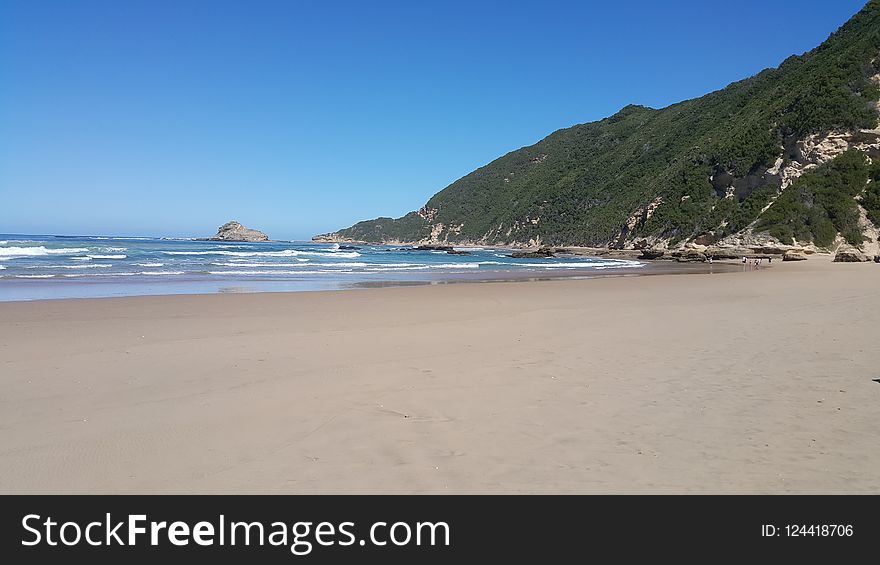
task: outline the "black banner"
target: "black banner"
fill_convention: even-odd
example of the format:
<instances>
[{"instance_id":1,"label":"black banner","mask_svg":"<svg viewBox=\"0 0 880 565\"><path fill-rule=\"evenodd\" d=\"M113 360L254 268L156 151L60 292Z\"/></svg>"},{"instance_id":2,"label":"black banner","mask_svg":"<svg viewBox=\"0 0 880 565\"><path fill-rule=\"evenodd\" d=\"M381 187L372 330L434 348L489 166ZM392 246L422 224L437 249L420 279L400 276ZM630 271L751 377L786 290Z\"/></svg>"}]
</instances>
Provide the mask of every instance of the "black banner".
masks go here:
<instances>
[{"instance_id":1,"label":"black banner","mask_svg":"<svg viewBox=\"0 0 880 565\"><path fill-rule=\"evenodd\" d=\"M871 554L880 533L880 516L876 497L850 496L397 496L8 496L0 498L3 507L0 540L5 563L73 560L91 563L180 563L201 562L336 563L362 559L394 563L446 563L460 559L483 559L515 561L560 560L681 558L711 560L732 558L840 558Z\"/></svg>"}]
</instances>

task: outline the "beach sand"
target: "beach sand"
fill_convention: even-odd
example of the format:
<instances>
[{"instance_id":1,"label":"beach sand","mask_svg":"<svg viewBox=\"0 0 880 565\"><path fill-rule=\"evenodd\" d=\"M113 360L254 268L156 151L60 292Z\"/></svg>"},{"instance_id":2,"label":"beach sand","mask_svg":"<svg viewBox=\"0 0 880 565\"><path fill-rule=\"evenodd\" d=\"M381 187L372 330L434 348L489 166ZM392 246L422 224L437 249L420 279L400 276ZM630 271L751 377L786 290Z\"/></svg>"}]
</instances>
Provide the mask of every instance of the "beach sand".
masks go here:
<instances>
[{"instance_id":1,"label":"beach sand","mask_svg":"<svg viewBox=\"0 0 880 565\"><path fill-rule=\"evenodd\" d=\"M478 283L311 293L185 296L0 303L0 493L880 493L880 364L876 355L880 316L880 264L831 264L827 258L815 257L804 263L775 263L756 272L509 283Z\"/></svg>"}]
</instances>

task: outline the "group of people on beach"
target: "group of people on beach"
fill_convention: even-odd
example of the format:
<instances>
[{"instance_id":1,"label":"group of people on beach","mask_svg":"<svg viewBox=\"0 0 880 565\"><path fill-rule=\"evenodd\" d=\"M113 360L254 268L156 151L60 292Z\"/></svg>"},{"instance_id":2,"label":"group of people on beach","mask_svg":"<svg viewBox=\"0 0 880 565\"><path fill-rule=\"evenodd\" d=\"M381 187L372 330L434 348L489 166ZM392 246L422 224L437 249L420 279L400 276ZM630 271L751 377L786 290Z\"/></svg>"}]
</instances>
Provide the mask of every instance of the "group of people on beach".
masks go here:
<instances>
[{"instance_id":1,"label":"group of people on beach","mask_svg":"<svg viewBox=\"0 0 880 565\"><path fill-rule=\"evenodd\" d=\"M757 257L753 259L753 265L755 269L758 269L760 265L763 261L764 257ZM748 259L745 255L742 258L742 262L744 269L748 264ZM768 264L772 262L772 257L767 256Z\"/></svg>"}]
</instances>

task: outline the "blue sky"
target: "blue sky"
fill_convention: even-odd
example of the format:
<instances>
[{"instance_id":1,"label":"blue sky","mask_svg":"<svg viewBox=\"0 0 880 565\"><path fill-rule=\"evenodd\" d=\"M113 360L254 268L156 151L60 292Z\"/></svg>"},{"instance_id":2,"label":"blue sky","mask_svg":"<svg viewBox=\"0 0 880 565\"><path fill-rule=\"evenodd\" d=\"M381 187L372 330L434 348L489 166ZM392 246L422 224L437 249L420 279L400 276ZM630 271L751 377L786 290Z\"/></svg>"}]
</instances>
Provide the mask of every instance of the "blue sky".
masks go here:
<instances>
[{"instance_id":1,"label":"blue sky","mask_svg":"<svg viewBox=\"0 0 880 565\"><path fill-rule=\"evenodd\" d=\"M556 129L603 118L629 103L660 107L715 90L814 47L862 7L863 0L826 0L563 2L461 2L125 1L0 1L0 233L34 233L205 236L231 218L280 238L304 239L380 215L398 216L421 206L435 192L474 169L514 149L534 143Z\"/></svg>"}]
</instances>

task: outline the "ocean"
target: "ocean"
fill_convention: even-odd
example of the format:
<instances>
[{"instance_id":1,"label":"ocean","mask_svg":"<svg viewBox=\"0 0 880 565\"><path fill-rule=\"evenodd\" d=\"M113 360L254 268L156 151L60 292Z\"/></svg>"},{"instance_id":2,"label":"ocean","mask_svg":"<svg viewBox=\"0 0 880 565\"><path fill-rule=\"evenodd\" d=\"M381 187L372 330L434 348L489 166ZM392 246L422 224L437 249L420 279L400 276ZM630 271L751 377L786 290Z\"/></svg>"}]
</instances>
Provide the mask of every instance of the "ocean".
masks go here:
<instances>
[{"instance_id":1,"label":"ocean","mask_svg":"<svg viewBox=\"0 0 880 565\"><path fill-rule=\"evenodd\" d=\"M455 255L440 251L425 251L403 246L317 244L309 242L238 243L175 238L87 236L47 236L0 234L0 301L172 294L192 294L242 292L337 290L368 287L487 280L537 278L556 276L594 276L607 271L633 271L645 265L637 261L578 256L531 259L509 258L510 250L497 248L457 248L470 254Z\"/></svg>"}]
</instances>

